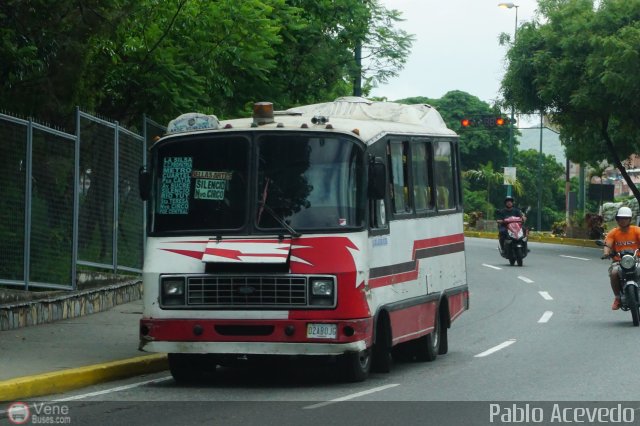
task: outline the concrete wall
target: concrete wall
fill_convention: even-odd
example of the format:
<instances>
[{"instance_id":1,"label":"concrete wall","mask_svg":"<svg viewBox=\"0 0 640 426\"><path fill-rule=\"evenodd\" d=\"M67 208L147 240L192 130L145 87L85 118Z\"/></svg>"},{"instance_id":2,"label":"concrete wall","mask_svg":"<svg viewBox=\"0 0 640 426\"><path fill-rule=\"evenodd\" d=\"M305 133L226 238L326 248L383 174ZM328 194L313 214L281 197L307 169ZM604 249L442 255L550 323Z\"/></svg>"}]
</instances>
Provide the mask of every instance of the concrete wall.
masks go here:
<instances>
[{"instance_id":1,"label":"concrete wall","mask_svg":"<svg viewBox=\"0 0 640 426\"><path fill-rule=\"evenodd\" d=\"M90 314L108 310L118 305L141 299L142 295L142 282L138 279L130 281L92 289L74 292L66 292L40 299L5 303L0 304L0 331L3 331L79 317Z\"/></svg>"}]
</instances>

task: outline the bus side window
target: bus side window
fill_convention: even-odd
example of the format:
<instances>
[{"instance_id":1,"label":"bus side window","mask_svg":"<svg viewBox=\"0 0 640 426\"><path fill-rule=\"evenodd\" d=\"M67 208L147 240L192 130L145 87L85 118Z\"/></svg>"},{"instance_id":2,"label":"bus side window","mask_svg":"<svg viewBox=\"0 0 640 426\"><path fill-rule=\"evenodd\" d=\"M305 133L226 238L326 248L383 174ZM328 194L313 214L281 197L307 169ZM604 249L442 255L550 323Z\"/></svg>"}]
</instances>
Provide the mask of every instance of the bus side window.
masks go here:
<instances>
[{"instance_id":1,"label":"bus side window","mask_svg":"<svg viewBox=\"0 0 640 426\"><path fill-rule=\"evenodd\" d=\"M391 194L394 213L406 213L411 211L411 207L409 199L408 176L408 165L407 163L408 147L406 142L390 142L388 149L390 181L392 190Z\"/></svg>"},{"instance_id":2,"label":"bus side window","mask_svg":"<svg viewBox=\"0 0 640 426\"><path fill-rule=\"evenodd\" d=\"M435 155L435 181L437 190L436 199L438 210L444 210L456 208L454 196L455 192L453 161L451 143L442 141L434 143Z\"/></svg>"},{"instance_id":3,"label":"bus side window","mask_svg":"<svg viewBox=\"0 0 640 426\"><path fill-rule=\"evenodd\" d=\"M393 187L387 180L389 173L389 167L385 167L386 172L377 174L375 181L376 186L379 185L387 189L385 195L380 199L376 199L371 196L369 200L369 213L370 229L378 229L379 230L388 229L387 216L387 211L386 195L393 191ZM376 161L384 161L383 157L376 157ZM387 145L387 159L389 158Z\"/></svg>"},{"instance_id":4,"label":"bus side window","mask_svg":"<svg viewBox=\"0 0 640 426\"><path fill-rule=\"evenodd\" d=\"M412 156L414 200L416 211L422 211L434 208L432 185L432 178L430 145L425 142L418 142L412 145Z\"/></svg>"}]
</instances>

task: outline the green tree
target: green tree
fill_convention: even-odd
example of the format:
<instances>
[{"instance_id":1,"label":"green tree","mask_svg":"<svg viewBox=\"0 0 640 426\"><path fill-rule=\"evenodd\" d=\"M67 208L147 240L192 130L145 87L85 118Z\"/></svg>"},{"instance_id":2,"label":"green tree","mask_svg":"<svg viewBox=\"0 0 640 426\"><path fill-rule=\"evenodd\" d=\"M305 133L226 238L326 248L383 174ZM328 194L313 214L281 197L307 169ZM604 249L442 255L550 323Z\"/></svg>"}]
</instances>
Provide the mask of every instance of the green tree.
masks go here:
<instances>
[{"instance_id":1,"label":"green tree","mask_svg":"<svg viewBox=\"0 0 640 426\"><path fill-rule=\"evenodd\" d=\"M353 59L357 40L369 56L364 71L368 86L385 81L402 67L410 49L412 36L393 27L400 19L398 12L384 8L377 1L345 0L221 0L202 2L182 0L86 0L34 1L7 0L0 3L0 57L4 58L0 72L0 105L11 105L11 112L71 129L72 108L77 105L131 127L136 127L144 113L163 123L181 113L195 110L224 117L246 113L254 101L270 100L280 108L326 100L351 94L352 79L358 70Z\"/></svg>"},{"instance_id":2,"label":"green tree","mask_svg":"<svg viewBox=\"0 0 640 426\"><path fill-rule=\"evenodd\" d=\"M467 170L463 173L463 177L472 180L484 182L487 196L486 205L486 214L485 218L489 219L493 217L492 212L494 204L491 203L491 195L496 189L501 187L505 181L510 185L512 185L514 192L518 195L522 194L524 189L522 183L517 178L515 179L509 176L505 176L502 172L494 170L492 162L489 162L477 169L471 170Z\"/></svg>"},{"instance_id":3,"label":"green tree","mask_svg":"<svg viewBox=\"0 0 640 426\"><path fill-rule=\"evenodd\" d=\"M135 0L86 0L81 3L71 0L50 1L46 0L35 0L27 2L19 0L5 0L0 3L0 55L2 62L0 69L0 105L14 113L33 117L41 121L62 126L69 124L69 117L75 105L93 106L94 93L89 68L93 42L111 33L115 23L126 17Z\"/></svg>"},{"instance_id":4,"label":"green tree","mask_svg":"<svg viewBox=\"0 0 640 426\"><path fill-rule=\"evenodd\" d=\"M538 151L530 149L531 150L518 151L514 159L518 175L518 179L526 189L519 196L517 203L522 208L531 207L528 222L535 224L538 213L538 198L540 195L541 207L541 229L551 229L551 225L558 220L562 220L565 207L564 182L564 167L558 163L554 156L543 154L541 159Z\"/></svg>"},{"instance_id":5,"label":"green tree","mask_svg":"<svg viewBox=\"0 0 640 426\"><path fill-rule=\"evenodd\" d=\"M362 44L363 49L362 56L365 65L360 71L365 80L364 89L365 94L369 93L372 88L385 83L392 77L397 77L399 71L403 69L412 47L415 37L403 30L397 28L397 24L403 20L399 11L394 9L387 9L379 4L377 0L369 0L366 4L370 13L365 35Z\"/></svg>"},{"instance_id":6,"label":"green tree","mask_svg":"<svg viewBox=\"0 0 640 426\"><path fill-rule=\"evenodd\" d=\"M597 2L590 0L539 0L540 19L525 23L518 29L517 40L507 54L509 65L502 84L506 104L515 106L520 112L527 113L543 111L550 115L561 131L561 138L566 147L567 156L574 162L586 162L592 164L606 159L615 164L638 199L640 194L619 159L640 151L640 128L637 124L637 112L640 108L640 81L636 77L640 64L640 0L604 0Z\"/></svg>"}]
</instances>

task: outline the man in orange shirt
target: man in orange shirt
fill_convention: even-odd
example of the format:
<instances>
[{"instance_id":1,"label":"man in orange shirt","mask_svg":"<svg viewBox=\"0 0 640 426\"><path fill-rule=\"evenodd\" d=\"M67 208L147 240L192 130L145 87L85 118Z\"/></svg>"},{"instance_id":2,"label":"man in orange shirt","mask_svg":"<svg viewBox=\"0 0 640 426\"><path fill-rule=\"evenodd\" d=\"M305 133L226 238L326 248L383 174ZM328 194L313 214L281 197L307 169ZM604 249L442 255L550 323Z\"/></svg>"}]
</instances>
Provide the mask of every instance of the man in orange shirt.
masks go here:
<instances>
[{"instance_id":1,"label":"man in orange shirt","mask_svg":"<svg viewBox=\"0 0 640 426\"><path fill-rule=\"evenodd\" d=\"M603 258L609 257L612 250L619 252L623 250L635 250L640 248L640 227L631 225L632 213L630 207L621 207L618 211L615 218L617 222L618 226L609 232L606 237ZM619 271L619 256L614 256L612 264L609 268L610 284L615 296L611 309L616 310L620 308L620 292L621 294Z\"/></svg>"}]
</instances>

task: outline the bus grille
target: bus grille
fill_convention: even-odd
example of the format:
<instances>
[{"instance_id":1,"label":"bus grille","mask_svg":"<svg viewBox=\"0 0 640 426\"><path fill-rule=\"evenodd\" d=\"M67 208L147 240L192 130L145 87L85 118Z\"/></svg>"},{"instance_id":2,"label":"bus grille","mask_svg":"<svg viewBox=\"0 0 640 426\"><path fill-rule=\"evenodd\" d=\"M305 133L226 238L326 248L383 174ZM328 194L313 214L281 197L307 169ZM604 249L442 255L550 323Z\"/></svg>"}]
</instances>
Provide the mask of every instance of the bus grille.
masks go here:
<instances>
[{"instance_id":1,"label":"bus grille","mask_svg":"<svg viewBox=\"0 0 640 426\"><path fill-rule=\"evenodd\" d=\"M223 307L275 307L282 308L298 306L305 306L307 302L307 277L275 276L266 277L262 276L205 276L203 277L189 277L187 285L187 305L199 305Z\"/></svg>"}]
</instances>

